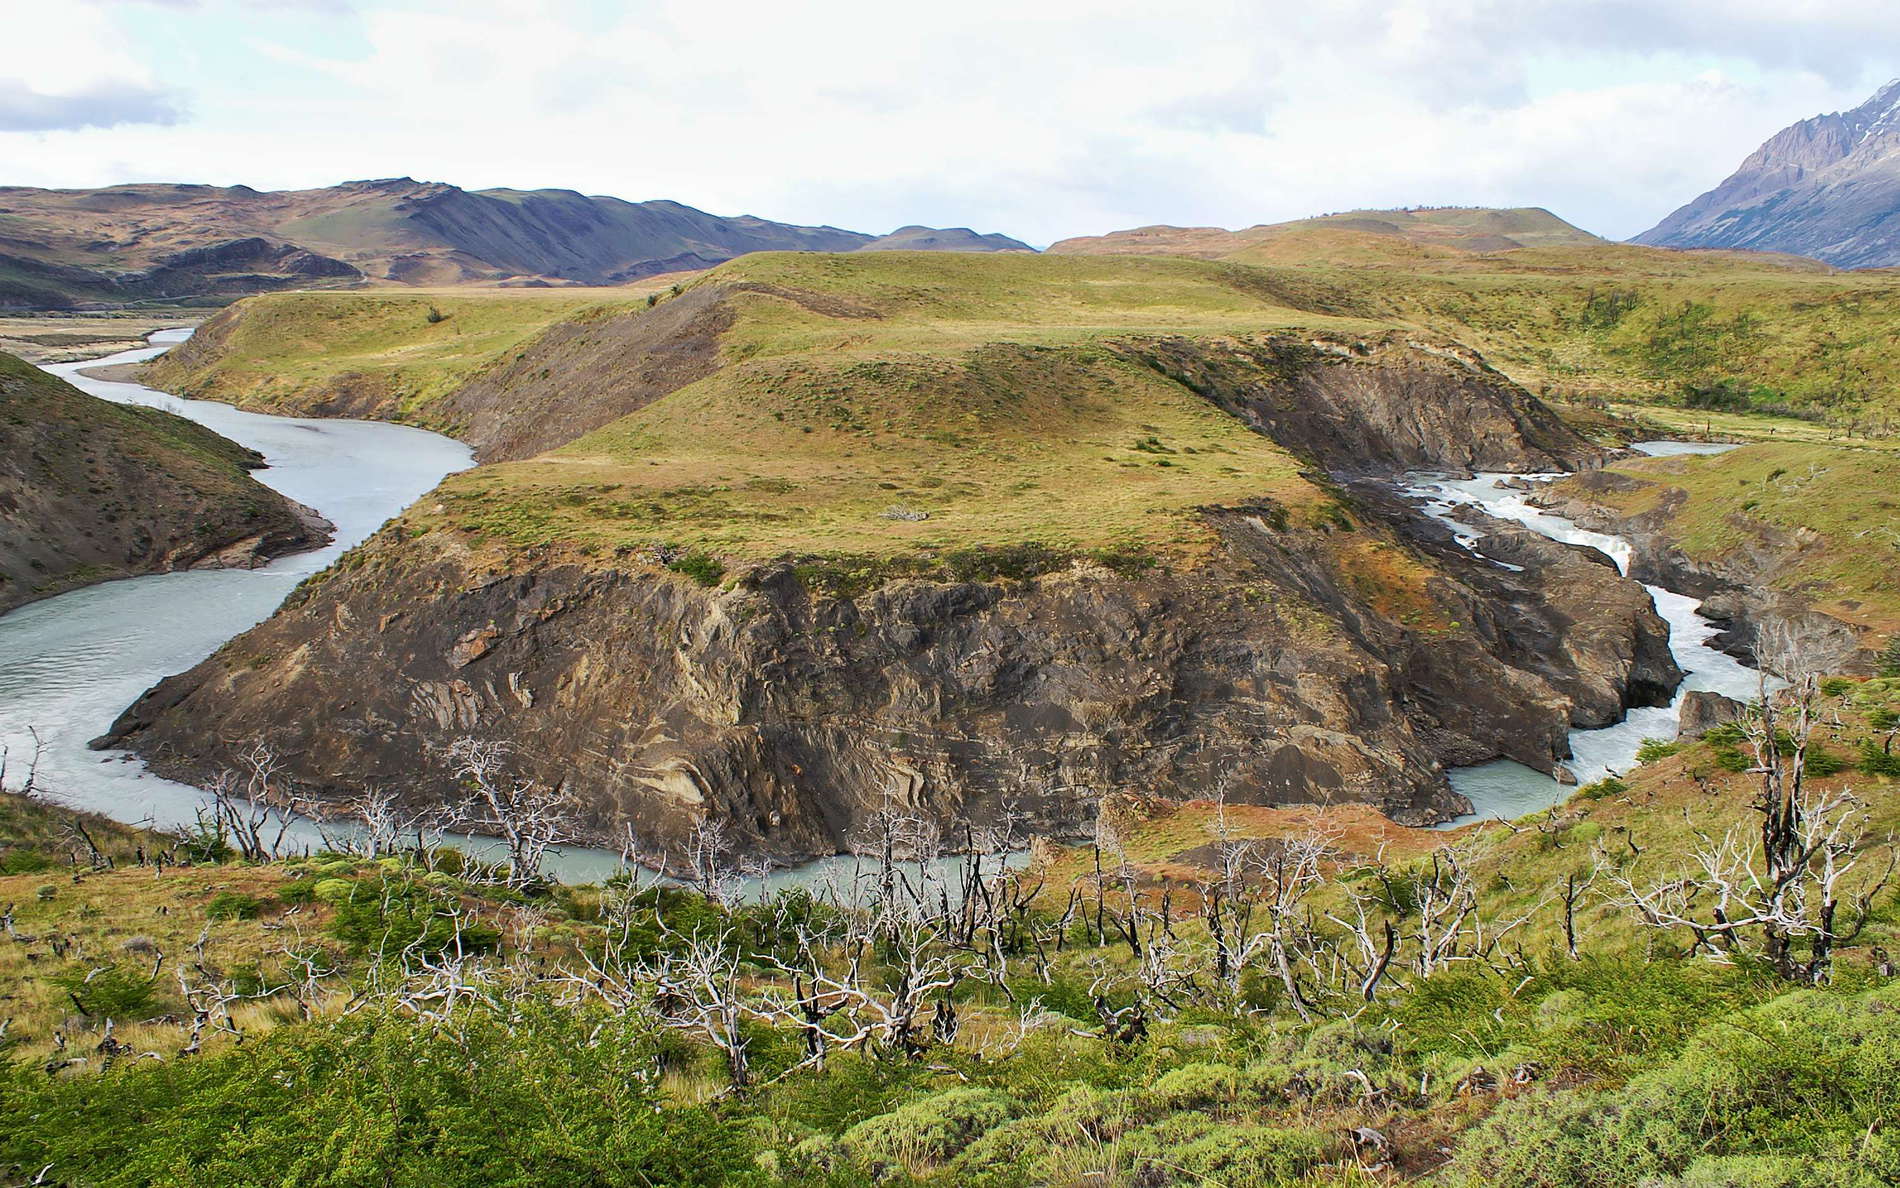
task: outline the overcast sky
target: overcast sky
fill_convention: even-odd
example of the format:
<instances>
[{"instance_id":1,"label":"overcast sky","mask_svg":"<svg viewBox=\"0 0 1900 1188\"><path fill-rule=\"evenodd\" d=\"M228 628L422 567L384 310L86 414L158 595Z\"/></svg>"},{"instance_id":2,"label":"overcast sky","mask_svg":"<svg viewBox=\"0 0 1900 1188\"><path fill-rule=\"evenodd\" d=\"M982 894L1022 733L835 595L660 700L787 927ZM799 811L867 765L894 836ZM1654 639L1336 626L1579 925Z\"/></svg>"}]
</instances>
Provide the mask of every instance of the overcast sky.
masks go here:
<instances>
[{"instance_id":1,"label":"overcast sky","mask_svg":"<svg viewBox=\"0 0 1900 1188\"><path fill-rule=\"evenodd\" d=\"M1035 243L1151 223L1240 227L1340 209L1418 204L1542 205L1601 235L1629 237L1720 180L1765 137L1800 117L1855 106L1900 70L1900 5L1893 0L976 0L925 6L890 0L544 0L0 0L0 184L77 187L159 179L294 189L397 174L479 187L558 187L877 232L910 222L1003 231Z\"/></svg>"}]
</instances>

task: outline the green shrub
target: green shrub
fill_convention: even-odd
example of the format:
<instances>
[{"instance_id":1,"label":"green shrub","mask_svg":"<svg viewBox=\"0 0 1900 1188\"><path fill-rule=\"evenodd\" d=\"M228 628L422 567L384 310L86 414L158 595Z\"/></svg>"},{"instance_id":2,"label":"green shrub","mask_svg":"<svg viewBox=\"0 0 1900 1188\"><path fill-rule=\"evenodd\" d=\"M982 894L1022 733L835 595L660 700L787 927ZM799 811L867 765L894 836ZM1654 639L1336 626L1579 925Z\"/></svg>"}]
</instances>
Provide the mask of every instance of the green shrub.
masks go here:
<instances>
[{"instance_id":1,"label":"green shrub","mask_svg":"<svg viewBox=\"0 0 1900 1188\"><path fill-rule=\"evenodd\" d=\"M1505 1102L1458 1146L1451 1182L1511 1188L1554 1188L1578 1184L1626 1185L1688 1174L1705 1156L1755 1160L1752 1171L1780 1170L1758 1158L1812 1159L1839 1164L1882 1184L1900 1177L1900 1144L1868 1144L1900 1098L1900 987L1889 985L1853 998L1819 990L1786 994L1755 1010L1711 1018L1672 1061L1638 1076L1620 1090L1577 1089L1531 1094Z\"/></svg>"},{"instance_id":2,"label":"green shrub","mask_svg":"<svg viewBox=\"0 0 1900 1188\"><path fill-rule=\"evenodd\" d=\"M242 1044L188 1060L127 1062L105 1074L52 1078L27 1066L0 1067L0 1169L56 1167L58 1181L116 1188L153 1184L306 1185L365 1188L394 1184L462 1188L496 1185L659 1185L686 1188L759 1184L745 1125L706 1107L663 1102L648 1080L654 1054L647 1027L579 1011L529 1005L501 1020L476 1011L443 1028L390 1014L363 1014L269 1031Z\"/></svg>"},{"instance_id":3,"label":"green shrub","mask_svg":"<svg viewBox=\"0 0 1900 1188\"><path fill-rule=\"evenodd\" d=\"M336 904L348 901L354 892L357 885L353 879L331 877L316 881L311 888L311 897L320 902Z\"/></svg>"},{"instance_id":4,"label":"green shrub","mask_svg":"<svg viewBox=\"0 0 1900 1188\"><path fill-rule=\"evenodd\" d=\"M1839 756L1821 746L1811 744L1803 756L1803 770L1806 775L1816 777L1827 777L1837 774L1847 766L1846 762Z\"/></svg>"},{"instance_id":5,"label":"green shrub","mask_svg":"<svg viewBox=\"0 0 1900 1188\"><path fill-rule=\"evenodd\" d=\"M1829 677L1819 682L1819 689L1824 696L1837 698L1843 697L1853 690L1858 683L1850 678L1840 677Z\"/></svg>"},{"instance_id":6,"label":"green shrub","mask_svg":"<svg viewBox=\"0 0 1900 1188\"><path fill-rule=\"evenodd\" d=\"M1576 794L1578 798L1592 801L1605 799L1626 793L1629 785L1615 776L1609 776L1580 788Z\"/></svg>"},{"instance_id":7,"label":"green shrub","mask_svg":"<svg viewBox=\"0 0 1900 1188\"><path fill-rule=\"evenodd\" d=\"M1859 750L1858 767L1865 774L1884 777L1900 777L1900 753L1891 753L1884 749L1882 744L1873 739L1866 739L1861 742Z\"/></svg>"},{"instance_id":8,"label":"green shrub","mask_svg":"<svg viewBox=\"0 0 1900 1188\"><path fill-rule=\"evenodd\" d=\"M1881 677L1900 677L1900 633L1890 637L1877 659L1878 672Z\"/></svg>"},{"instance_id":9,"label":"green shrub","mask_svg":"<svg viewBox=\"0 0 1900 1188\"><path fill-rule=\"evenodd\" d=\"M56 975L50 980L68 995L76 1008L83 1014L93 1018L123 1020L138 1019L153 1015L156 998L155 983L149 970L135 970L115 966L95 967L82 964Z\"/></svg>"},{"instance_id":10,"label":"green shrub","mask_svg":"<svg viewBox=\"0 0 1900 1188\"><path fill-rule=\"evenodd\" d=\"M840 1140L844 1150L877 1177L897 1169L912 1169L941 1163L957 1154L982 1135L1010 1120L1018 1110L1015 1100L992 1088L960 1087L912 1101L891 1112L866 1119L847 1129Z\"/></svg>"},{"instance_id":11,"label":"green shrub","mask_svg":"<svg viewBox=\"0 0 1900 1188\"><path fill-rule=\"evenodd\" d=\"M453 947L467 953L489 949L499 942L500 933L492 927L458 916L454 897L414 881L392 880L335 880L348 889L341 899L328 900L324 889L330 881L318 884L318 895L337 906L328 932L355 953L391 955L412 948L433 954Z\"/></svg>"},{"instance_id":12,"label":"green shrub","mask_svg":"<svg viewBox=\"0 0 1900 1188\"><path fill-rule=\"evenodd\" d=\"M1229 1065L1210 1063L1196 1063L1180 1067L1161 1076L1144 1094L1145 1103L1158 1113L1203 1109L1211 1106L1233 1102L1239 1093L1240 1077L1239 1071Z\"/></svg>"},{"instance_id":13,"label":"green shrub","mask_svg":"<svg viewBox=\"0 0 1900 1188\"><path fill-rule=\"evenodd\" d=\"M1852 1188L1856 1185L1873 1186L1877 1181L1857 1176L1853 1170L1836 1165L1821 1166L1809 1160L1777 1156L1732 1156L1697 1159L1680 1177L1658 1183L1657 1188Z\"/></svg>"},{"instance_id":14,"label":"green shrub","mask_svg":"<svg viewBox=\"0 0 1900 1188\"><path fill-rule=\"evenodd\" d=\"M293 905L309 903L315 901L315 888L320 880L312 876L305 876L283 884L278 888L277 895L282 902Z\"/></svg>"},{"instance_id":15,"label":"green shrub","mask_svg":"<svg viewBox=\"0 0 1900 1188\"><path fill-rule=\"evenodd\" d=\"M705 552L694 551L670 563L668 568L690 578L703 587L714 587L720 584L725 574L725 567L717 558Z\"/></svg>"},{"instance_id":16,"label":"green shrub","mask_svg":"<svg viewBox=\"0 0 1900 1188\"><path fill-rule=\"evenodd\" d=\"M40 852L22 848L13 848L0 855L0 875L30 874L52 868L55 864L51 858Z\"/></svg>"},{"instance_id":17,"label":"green shrub","mask_svg":"<svg viewBox=\"0 0 1900 1188\"><path fill-rule=\"evenodd\" d=\"M1734 773L1748 772L1756 763L1752 754L1745 753L1737 747L1719 745L1711 748L1716 763L1722 770Z\"/></svg>"},{"instance_id":18,"label":"green shrub","mask_svg":"<svg viewBox=\"0 0 1900 1188\"><path fill-rule=\"evenodd\" d=\"M1641 741L1635 757L1638 762L1644 764L1651 763L1676 754L1683 749L1684 744L1678 741L1649 738Z\"/></svg>"},{"instance_id":19,"label":"green shrub","mask_svg":"<svg viewBox=\"0 0 1900 1188\"><path fill-rule=\"evenodd\" d=\"M257 916L262 906L261 901L249 894L233 891L220 891L209 899L204 907L208 920L223 920L251 919Z\"/></svg>"},{"instance_id":20,"label":"green shrub","mask_svg":"<svg viewBox=\"0 0 1900 1188\"><path fill-rule=\"evenodd\" d=\"M1137 1182L1175 1183L1184 1181L1230 1185L1274 1185L1293 1182L1325 1163L1336 1143L1318 1131L1301 1128L1232 1124L1198 1115L1184 1115L1128 1136L1122 1153L1136 1168Z\"/></svg>"}]
</instances>

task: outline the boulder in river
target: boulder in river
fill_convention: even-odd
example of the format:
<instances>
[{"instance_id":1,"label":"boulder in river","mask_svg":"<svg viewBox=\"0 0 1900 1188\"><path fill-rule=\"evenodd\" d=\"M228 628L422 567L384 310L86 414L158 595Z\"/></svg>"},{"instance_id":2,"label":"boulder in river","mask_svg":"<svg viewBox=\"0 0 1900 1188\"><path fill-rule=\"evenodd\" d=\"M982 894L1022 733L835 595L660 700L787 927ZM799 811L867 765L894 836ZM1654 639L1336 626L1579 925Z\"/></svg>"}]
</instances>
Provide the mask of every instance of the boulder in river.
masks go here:
<instances>
[{"instance_id":1,"label":"boulder in river","mask_svg":"<svg viewBox=\"0 0 1900 1188\"><path fill-rule=\"evenodd\" d=\"M1744 703L1716 692L1704 691L1692 691L1685 694L1679 712L1679 735L1684 739L1696 739L1717 726L1741 720L1746 708Z\"/></svg>"}]
</instances>

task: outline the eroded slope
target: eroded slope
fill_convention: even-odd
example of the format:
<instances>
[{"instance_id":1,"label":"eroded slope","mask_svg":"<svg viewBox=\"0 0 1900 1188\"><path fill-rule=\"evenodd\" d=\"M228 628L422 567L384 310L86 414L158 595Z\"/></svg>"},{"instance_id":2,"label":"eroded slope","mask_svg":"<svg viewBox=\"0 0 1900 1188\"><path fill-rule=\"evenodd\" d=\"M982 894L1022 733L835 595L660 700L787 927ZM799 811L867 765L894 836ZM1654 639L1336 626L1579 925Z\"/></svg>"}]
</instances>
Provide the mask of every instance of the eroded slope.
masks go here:
<instances>
[{"instance_id":1,"label":"eroded slope","mask_svg":"<svg viewBox=\"0 0 1900 1188\"><path fill-rule=\"evenodd\" d=\"M765 257L731 264L652 309L549 327L470 413L518 427L618 398L635 410L553 451L452 476L407 515L301 590L278 616L145 697L114 730L164 771L202 778L228 760L232 740L269 737L307 787L339 797L372 783L426 802L453 792L439 752L462 735L510 741L523 774L572 790L601 838L627 820L663 840L708 817L727 823L741 844L793 858L849 846L863 817L895 799L941 821L995 819L1013 805L1046 831L1076 831L1112 788L1201 797L1218 779L1238 803L1364 802L1421 822L1458 810L1442 766L1505 754L1551 770L1572 724L1600 724L1669 693L1678 678L1646 595L1589 552L1524 543L1505 568L1471 556L1396 504L1337 485L1324 471L1425 465L1550 470L1594 463L1596 452L1471 353L1292 305L1311 294L1255 270L1185 261L1063 261L1023 257ZM607 330L674 325L657 347ZM603 396L563 395L564 361ZM694 358L661 393L672 350Z\"/></svg>"},{"instance_id":2,"label":"eroded slope","mask_svg":"<svg viewBox=\"0 0 1900 1188\"><path fill-rule=\"evenodd\" d=\"M155 409L122 405L95 398L10 355L0 354L0 611L83 584L119 577L203 566L252 566L278 555L322 544L329 528L317 516L250 478L248 470L262 464L256 454L186 419Z\"/></svg>"}]
</instances>

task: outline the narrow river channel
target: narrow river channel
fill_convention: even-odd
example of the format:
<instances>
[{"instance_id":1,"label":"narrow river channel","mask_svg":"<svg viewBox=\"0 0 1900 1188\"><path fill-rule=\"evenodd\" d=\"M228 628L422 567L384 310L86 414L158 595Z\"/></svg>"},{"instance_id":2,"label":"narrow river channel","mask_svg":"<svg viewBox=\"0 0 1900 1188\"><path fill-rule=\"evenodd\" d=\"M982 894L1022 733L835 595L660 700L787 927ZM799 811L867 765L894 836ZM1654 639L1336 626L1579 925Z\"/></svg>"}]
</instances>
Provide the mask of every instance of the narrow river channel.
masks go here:
<instances>
[{"instance_id":1,"label":"narrow river channel","mask_svg":"<svg viewBox=\"0 0 1900 1188\"><path fill-rule=\"evenodd\" d=\"M1572 730L1569 737L1573 758L1566 764L1582 784L1628 771L1644 738L1675 738L1680 704L1689 691L1712 691L1745 702L1759 695L1760 672L1710 645L1721 627L1698 614L1700 601L1653 585L1645 585L1670 630L1670 648L1685 678L1670 706L1635 708L1620 722L1604 728ZM1483 533L1459 520L1458 507L1475 505L1494 518L1517 522L1555 540L1600 549L1626 574L1631 560L1631 545L1620 537L1582 529L1566 518L1534 507L1516 481L1549 481L1562 475L1523 476L1486 473L1463 479L1416 475L1410 491L1424 501L1424 509L1452 528L1469 548ZM1452 770L1450 784L1473 802L1475 812L1446 824L1454 826L1497 817L1512 819L1563 802L1573 791L1552 777L1508 759ZM1635 450L1653 456L1720 453L1734 446L1708 443L1657 441L1636 444Z\"/></svg>"}]
</instances>

